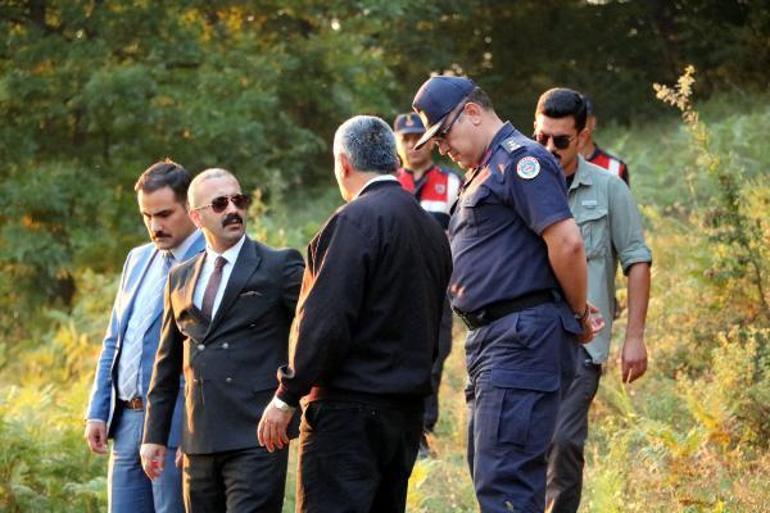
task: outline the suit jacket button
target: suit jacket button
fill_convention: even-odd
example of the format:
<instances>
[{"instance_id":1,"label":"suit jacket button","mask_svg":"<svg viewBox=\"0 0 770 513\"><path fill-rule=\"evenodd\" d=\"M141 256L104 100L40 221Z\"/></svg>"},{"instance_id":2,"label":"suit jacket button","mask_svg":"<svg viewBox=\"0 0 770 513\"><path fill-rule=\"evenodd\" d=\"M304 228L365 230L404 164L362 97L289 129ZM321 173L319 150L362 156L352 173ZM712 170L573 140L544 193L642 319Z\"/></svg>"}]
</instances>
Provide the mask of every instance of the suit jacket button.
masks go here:
<instances>
[{"instance_id":1,"label":"suit jacket button","mask_svg":"<svg viewBox=\"0 0 770 513\"><path fill-rule=\"evenodd\" d=\"M232 382L232 378L230 377L228 377L224 380L228 383L231 383Z\"/></svg>"},{"instance_id":2,"label":"suit jacket button","mask_svg":"<svg viewBox=\"0 0 770 513\"><path fill-rule=\"evenodd\" d=\"M199 344L197 347L197 348L199 351L203 351L205 349L205 345L203 344Z\"/></svg>"},{"instance_id":3,"label":"suit jacket button","mask_svg":"<svg viewBox=\"0 0 770 513\"><path fill-rule=\"evenodd\" d=\"M228 349L229 348L229 344L226 342L225 341L222 345L223 350L224 349Z\"/></svg>"}]
</instances>

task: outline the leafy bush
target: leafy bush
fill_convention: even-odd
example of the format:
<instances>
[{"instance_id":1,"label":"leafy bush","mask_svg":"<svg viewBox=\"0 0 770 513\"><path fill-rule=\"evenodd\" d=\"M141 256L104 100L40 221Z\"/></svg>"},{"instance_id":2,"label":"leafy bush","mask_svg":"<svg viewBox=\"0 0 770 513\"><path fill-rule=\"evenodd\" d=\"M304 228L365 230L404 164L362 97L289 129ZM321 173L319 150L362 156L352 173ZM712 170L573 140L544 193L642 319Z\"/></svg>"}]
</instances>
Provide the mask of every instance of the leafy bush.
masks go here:
<instances>
[{"instance_id":1,"label":"leafy bush","mask_svg":"<svg viewBox=\"0 0 770 513\"><path fill-rule=\"evenodd\" d=\"M762 95L745 103L762 106L744 114L727 108L728 100L720 97L703 106L699 120L708 132L708 151L719 156L719 169L709 172L695 164L704 149L690 130L667 121L626 132L610 129L604 135L606 146L624 157L631 165L633 192L641 204L654 257L653 285L646 337L651 351L649 374L631 386L622 385L615 360L609 362L592 411L582 512L766 512L770 491L766 486L770 468L770 323L761 306L759 284L766 288L770 226L770 188L758 171L770 165L770 150L748 126L770 124L770 108ZM47 308L35 313L43 322L18 325L19 339L0 348L0 511L102 511L106 502L106 459L90 455L82 438L82 417L103 332L115 290L116 276L76 264L71 267L77 291L71 310ZM441 393L441 413L434 443L439 459L417 462L410 484L408 512L478 511L465 460L466 440L462 325L456 324L454 349L447 363ZM329 185L290 194L265 189L256 191L250 217L250 232L271 244L303 248L316 229L341 202L328 170ZM284 511L293 511L295 455L293 449ZM736 177L729 195L719 177L722 172ZM712 223L714 209L727 206L719 224ZM143 235L136 216L121 221L136 226L137 240ZM615 335L620 338L626 325L623 317L617 321ZM734 238L736 217L745 239ZM713 272L733 264L729 273Z\"/></svg>"}]
</instances>

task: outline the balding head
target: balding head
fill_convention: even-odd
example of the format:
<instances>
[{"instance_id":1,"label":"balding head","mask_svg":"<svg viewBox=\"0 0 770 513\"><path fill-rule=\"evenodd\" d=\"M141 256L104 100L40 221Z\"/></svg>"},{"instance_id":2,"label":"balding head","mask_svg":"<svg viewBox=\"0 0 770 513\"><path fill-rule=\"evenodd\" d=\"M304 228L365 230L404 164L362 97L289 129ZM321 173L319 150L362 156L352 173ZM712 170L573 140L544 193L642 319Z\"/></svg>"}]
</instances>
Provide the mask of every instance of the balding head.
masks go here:
<instances>
[{"instance_id":1,"label":"balding head","mask_svg":"<svg viewBox=\"0 0 770 513\"><path fill-rule=\"evenodd\" d=\"M220 168L210 168L203 171L194 177L189 186L188 193L188 202L192 210L206 203L206 199L202 196L205 189L205 182L212 179L229 178L236 182L241 187L236 177L228 170Z\"/></svg>"}]
</instances>

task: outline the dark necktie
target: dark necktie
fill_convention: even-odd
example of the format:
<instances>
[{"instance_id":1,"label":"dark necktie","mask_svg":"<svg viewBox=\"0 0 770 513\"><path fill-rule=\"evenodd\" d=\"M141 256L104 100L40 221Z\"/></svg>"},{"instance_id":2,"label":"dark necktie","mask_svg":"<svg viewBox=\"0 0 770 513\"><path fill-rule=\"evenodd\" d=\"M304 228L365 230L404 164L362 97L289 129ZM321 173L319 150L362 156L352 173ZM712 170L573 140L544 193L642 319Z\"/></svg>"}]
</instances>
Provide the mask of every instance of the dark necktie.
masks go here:
<instances>
[{"instance_id":1,"label":"dark necktie","mask_svg":"<svg viewBox=\"0 0 770 513\"><path fill-rule=\"evenodd\" d=\"M222 280L223 268L227 261L224 257L218 256L215 261L214 270L210 277L204 293L201 309L204 315L211 319L214 303Z\"/></svg>"}]
</instances>

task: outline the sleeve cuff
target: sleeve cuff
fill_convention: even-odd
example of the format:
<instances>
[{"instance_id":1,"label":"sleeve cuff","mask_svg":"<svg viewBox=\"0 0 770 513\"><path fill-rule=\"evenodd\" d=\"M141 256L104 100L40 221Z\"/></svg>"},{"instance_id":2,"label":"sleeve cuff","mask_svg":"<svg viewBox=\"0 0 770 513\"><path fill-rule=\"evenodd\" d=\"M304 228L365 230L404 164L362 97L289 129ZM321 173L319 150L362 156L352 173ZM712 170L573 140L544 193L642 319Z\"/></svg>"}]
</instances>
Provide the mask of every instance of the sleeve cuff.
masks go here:
<instances>
[{"instance_id":1,"label":"sleeve cuff","mask_svg":"<svg viewBox=\"0 0 770 513\"><path fill-rule=\"evenodd\" d=\"M631 266L638 263L647 263L652 265L652 256L650 252L642 250L643 251L637 251L620 255L619 258L621 263L622 269L624 274L628 274L628 271Z\"/></svg>"},{"instance_id":2,"label":"sleeve cuff","mask_svg":"<svg viewBox=\"0 0 770 513\"><path fill-rule=\"evenodd\" d=\"M297 396L288 391L288 390L282 383L275 393L275 397L282 401L291 407L296 408L299 406L300 397Z\"/></svg>"},{"instance_id":3,"label":"sleeve cuff","mask_svg":"<svg viewBox=\"0 0 770 513\"><path fill-rule=\"evenodd\" d=\"M572 213L568 210L550 216L546 218L540 222L531 227L540 237L546 229L552 225L567 219L573 218Z\"/></svg>"}]
</instances>

